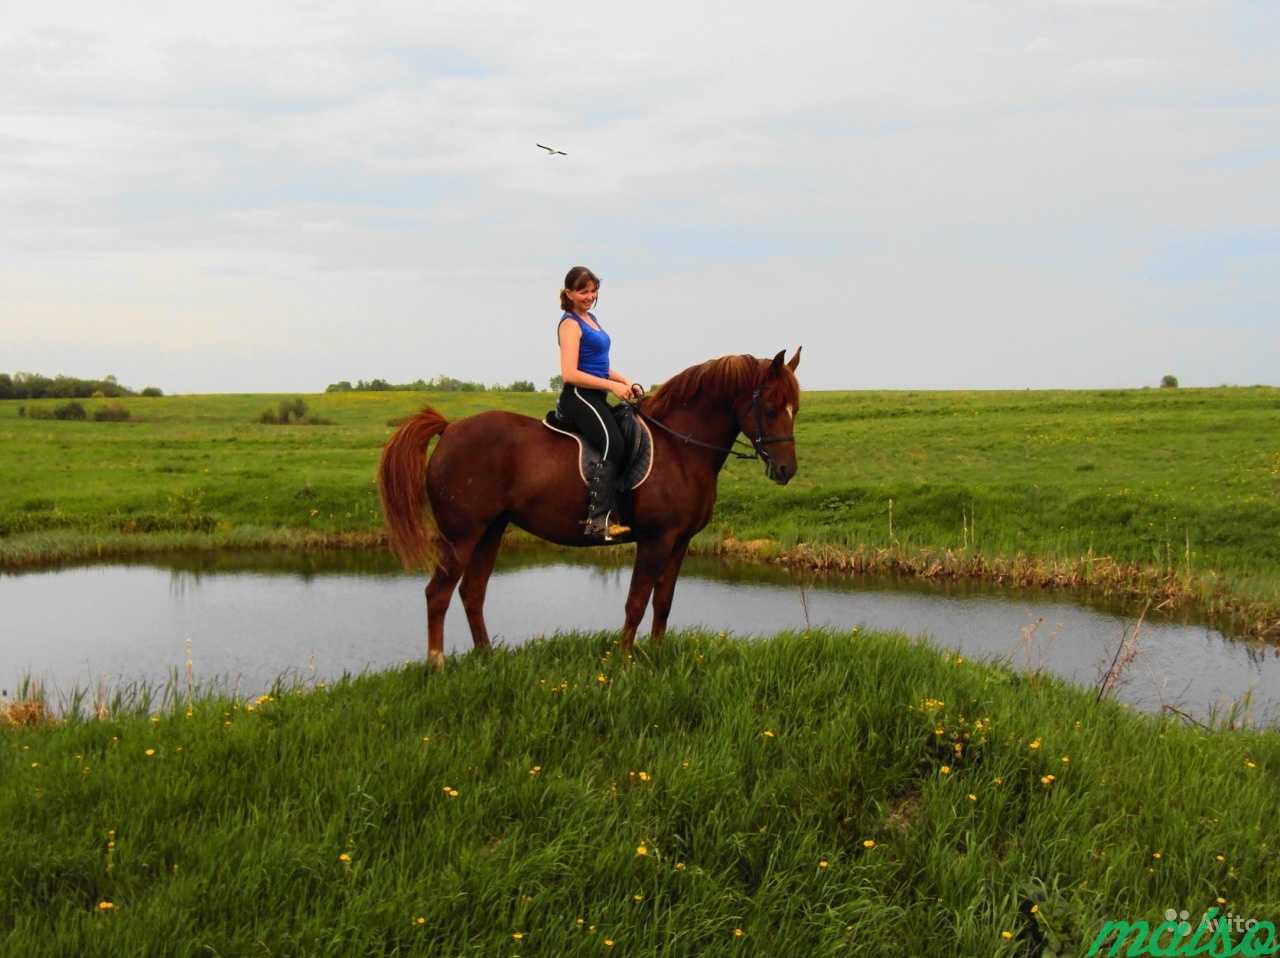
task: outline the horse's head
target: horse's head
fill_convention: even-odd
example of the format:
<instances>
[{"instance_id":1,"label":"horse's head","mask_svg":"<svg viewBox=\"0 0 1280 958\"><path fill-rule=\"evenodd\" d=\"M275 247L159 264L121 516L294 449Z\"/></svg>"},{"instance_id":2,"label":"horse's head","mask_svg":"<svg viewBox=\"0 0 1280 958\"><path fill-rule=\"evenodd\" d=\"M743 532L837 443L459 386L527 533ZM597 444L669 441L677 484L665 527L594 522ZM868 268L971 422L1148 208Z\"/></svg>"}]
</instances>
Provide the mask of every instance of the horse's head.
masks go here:
<instances>
[{"instance_id":1,"label":"horse's head","mask_svg":"<svg viewBox=\"0 0 1280 958\"><path fill-rule=\"evenodd\" d=\"M799 363L801 348L798 347L789 361L784 362L785 350L779 351L772 360L760 360L760 377L750 394L737 398L734 409L739 429L751 442L765 463L766 475L776 483L784 485L795 475L797 468L794 438L794 421L799 409L799 385L794 373Z\"/></svg>"}]
</instances>

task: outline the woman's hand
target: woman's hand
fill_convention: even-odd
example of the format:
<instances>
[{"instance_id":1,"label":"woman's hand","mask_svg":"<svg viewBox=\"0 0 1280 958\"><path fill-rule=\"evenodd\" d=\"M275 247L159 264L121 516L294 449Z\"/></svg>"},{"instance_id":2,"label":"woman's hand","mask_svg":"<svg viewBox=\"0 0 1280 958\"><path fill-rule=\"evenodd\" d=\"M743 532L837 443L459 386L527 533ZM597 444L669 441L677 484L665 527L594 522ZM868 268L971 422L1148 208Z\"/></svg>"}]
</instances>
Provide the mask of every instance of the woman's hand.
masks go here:
<instances>
[{"instance_id":1,"label":"woman's hand","mask_svg":"<svg viewBox=\"0 0 1280 958\"><path fill-rule=\"evenodd\" d=\"M615 381L610 381L609 391L621 401L627 401L631 396L634 384L626 383Z\"/></svg>"}]
</instances>

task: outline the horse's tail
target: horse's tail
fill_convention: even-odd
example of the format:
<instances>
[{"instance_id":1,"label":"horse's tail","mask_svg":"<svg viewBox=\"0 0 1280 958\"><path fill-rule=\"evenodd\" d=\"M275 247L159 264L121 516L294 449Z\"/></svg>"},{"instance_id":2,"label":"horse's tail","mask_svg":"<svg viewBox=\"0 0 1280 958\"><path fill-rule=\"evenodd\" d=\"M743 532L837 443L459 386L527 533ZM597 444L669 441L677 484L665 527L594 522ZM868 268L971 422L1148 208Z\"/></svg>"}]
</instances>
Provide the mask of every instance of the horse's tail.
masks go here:
<instances>
[{"instance_id":1,"label":"horse's tail","mask_svg":"<svg viewBox=\"0 0 1280 958\"><path fill-rule=\"evenodd\" d=\"M429 569L439 562L442 544L434 518L430 512L426 489L427 448L431 440L446 429L448 421L428 405L401 425L384 446L378 469L378 488L387 528L389 544L406 569Z\"/></svg>"}]
</instances>

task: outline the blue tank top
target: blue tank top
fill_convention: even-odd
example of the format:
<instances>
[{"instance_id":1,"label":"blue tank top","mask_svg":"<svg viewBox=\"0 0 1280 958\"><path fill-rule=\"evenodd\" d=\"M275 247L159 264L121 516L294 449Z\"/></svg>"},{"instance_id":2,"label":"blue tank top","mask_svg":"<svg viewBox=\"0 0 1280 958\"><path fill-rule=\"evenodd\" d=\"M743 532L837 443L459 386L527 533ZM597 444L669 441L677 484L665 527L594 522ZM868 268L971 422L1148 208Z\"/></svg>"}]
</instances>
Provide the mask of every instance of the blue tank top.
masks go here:
<instances>
[{"instance_id":1,"label":"blue tank top","mask_svg":"<svg viewBox=\"0 0 1280 958\"><path fill-rule=\"evenodd\" d=\"M567 311L562 315L561 320L572 318L578 323L582 334L579 347L578 370L607 379L609 374L610 365L609 356L611 340L606 331L594 329L574 313ZM592 320L599 324L593 313L588 313Z\"/></svg>"}]
</instances>

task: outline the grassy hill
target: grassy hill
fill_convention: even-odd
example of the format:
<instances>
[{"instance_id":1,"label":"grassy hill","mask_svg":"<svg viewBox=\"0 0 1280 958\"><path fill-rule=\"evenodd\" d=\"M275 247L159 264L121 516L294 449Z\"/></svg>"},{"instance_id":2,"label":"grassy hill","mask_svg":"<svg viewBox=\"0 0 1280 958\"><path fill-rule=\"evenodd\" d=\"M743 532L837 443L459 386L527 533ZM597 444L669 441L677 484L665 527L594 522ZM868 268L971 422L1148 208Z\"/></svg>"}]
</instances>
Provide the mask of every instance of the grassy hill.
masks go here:
<instances>
[{"instance_id":1,"label":"grassy hill","mask_svg":"<svg viewBox=\"0 0 1280 958\"><path fill-rule=\"evenodd\" d=\"M1186 910L1194 927L1208 908L1268 921L1280 913L1273 819L1280 778L1280 734L1204 729L1142 716L1052 680L967 661L900 637L852 632L789 633L751 643L690 631L624 664L605 634L562 636L514 650L458 659L441 675L416 666L245 702L181 691L160 711L124 708L99 720L0 731L0 820L6 824L0 875L0 950L7 954L603 955L1082 955L1110 918L1159 924L1167 909Z\"/></svg>"}]
</instances>

